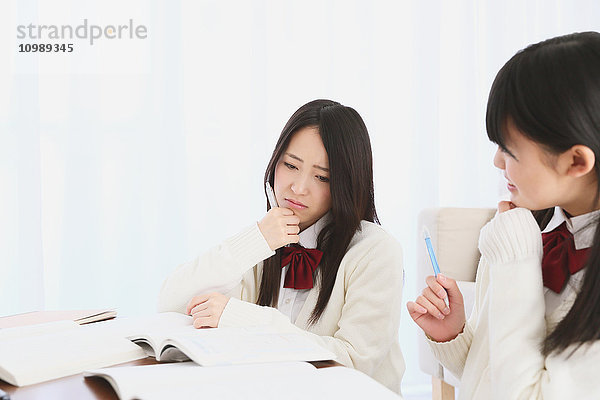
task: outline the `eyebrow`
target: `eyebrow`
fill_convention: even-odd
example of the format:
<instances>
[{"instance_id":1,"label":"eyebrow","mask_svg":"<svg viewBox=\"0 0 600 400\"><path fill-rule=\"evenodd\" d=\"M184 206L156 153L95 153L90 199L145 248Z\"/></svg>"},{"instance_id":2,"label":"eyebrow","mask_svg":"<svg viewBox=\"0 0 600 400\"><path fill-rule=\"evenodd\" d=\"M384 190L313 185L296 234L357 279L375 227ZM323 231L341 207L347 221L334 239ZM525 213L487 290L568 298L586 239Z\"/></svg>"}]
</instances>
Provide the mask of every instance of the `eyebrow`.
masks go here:
<instances>
[{"instance_id":1,"label":"eyebrow","mask_svg":"<svg viewBox=\"0 0 600 400\"><path fill-rule=\"evenodd\" d=\"M500 146L504 151L516 160L518 161L517 157L515 156L513 152L509 149L508 148L506 141L505 142L503 146Z\"/></svg>"},{"instance_id":2,"label":"eyebrow","mask_svg":"<svg viewBox=\"0 0 600 400\"><path fill-rule=\"evenodd\" d=\"M299 157L291 153L287 152L284 154L303 163L304 161ZM329 173L329 169L315 164L313 167L324 171Z\"/></svg>"}]
</instances>

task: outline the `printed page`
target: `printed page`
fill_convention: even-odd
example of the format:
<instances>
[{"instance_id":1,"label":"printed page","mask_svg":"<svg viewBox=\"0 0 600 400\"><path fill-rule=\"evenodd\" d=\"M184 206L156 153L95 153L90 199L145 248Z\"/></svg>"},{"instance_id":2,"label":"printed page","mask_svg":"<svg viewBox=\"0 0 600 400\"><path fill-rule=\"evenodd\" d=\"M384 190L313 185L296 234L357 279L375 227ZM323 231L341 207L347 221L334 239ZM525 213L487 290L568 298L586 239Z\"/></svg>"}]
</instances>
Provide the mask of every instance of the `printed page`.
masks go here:
<instances>
[{"instance_id":1,"label":"printed page","mask_svg":"<svg viewBox=\"0 0 600 400\"><path fill-rule=\"evenodd\" d=\"M84 328L107 335L116 335L134 341L146 351L147 355L154 356L154 348L159 348L161 343L167 340L170 336L179 333L193 332L192 317L180 313L168 312L126 318L122 318L85 325Z\"/></svg>"},{"instance_id":2,"label":"printed page","mask_svg":"<svg viewBox=\"0 0 600 400\"><path fill-rule=\"evenodd\" d=\"M223 328L197 329L189 333L179 334L170 338L166 343L176 346L191 359L201 365L208 366L271 362L296 361L314 361L334 359L335 355L328 350L320 346L302 334L278 332L267 328Z\"/></svg>"}]
</instances>

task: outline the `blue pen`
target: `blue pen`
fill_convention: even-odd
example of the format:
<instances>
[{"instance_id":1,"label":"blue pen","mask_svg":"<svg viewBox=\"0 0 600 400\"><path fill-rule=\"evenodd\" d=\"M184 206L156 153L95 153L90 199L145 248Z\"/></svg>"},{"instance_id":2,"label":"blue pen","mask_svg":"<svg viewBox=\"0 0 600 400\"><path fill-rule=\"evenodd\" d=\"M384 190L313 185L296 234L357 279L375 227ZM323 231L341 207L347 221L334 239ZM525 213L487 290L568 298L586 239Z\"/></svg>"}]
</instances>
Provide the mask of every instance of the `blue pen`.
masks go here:
<instances>
[{"instance_id":1,"label":"blue pen","mask_svg":"<svg viewBox=\"0 0 600 400\"><path fill-rule=\"evenodd\" d=\"M439 266L437 260L434 252L429 232L425 226L423 228L423 234L428 252L433 267L435 278L440 272ZM444 302L449 308L448 296L444 297Z\"/></svg>"}]
</instances>

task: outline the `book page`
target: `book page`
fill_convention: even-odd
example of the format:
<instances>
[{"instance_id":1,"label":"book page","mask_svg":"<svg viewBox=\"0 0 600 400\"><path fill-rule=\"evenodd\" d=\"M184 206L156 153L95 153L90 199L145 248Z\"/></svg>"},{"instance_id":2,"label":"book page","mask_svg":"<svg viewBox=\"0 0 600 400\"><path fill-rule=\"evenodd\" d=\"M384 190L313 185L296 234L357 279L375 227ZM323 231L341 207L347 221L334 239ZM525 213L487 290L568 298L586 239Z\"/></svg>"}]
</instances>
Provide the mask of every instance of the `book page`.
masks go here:
<instances>
[{"instance_id":1,"label":"book page","mask_svg":"<svg viewBox=\"0 0 600 400\"><path fill-rule=\"evenodd\" d=\"M181 361L190 359L201 365L225 365L264 362L299 361L313 361L334 359L335 355L302 334L276 331L272 328L266 327L231 328L217 328L195 329L192 324L192 317L178 313L168 312L139 317L102 322L88 327L104 332L113 332L134 341L144 348L148 355L156 355L157 360L166 361Z\"/></svg>"},{"instance_id":2,"label":"book page","mask_svg":"<svg viewBox=\"0 0 600 400\"><path fill-rule=\"evenodd\" d=\"M156 399L201 398L225 400L252 399L295 399L294 393L298 385L290 382L295 379L301 382L304 378L313 376L316 370L311 364L302 362L261 364L218 367L203 367L191 362L141 366L108 368L86 372L85 376L100 376L109 381L121 399ZM295 388L290 391L290 386Z\"/></svg>"},{"instance_id":3,"label":"book page","mask_svg":"<svg viewBox=\"0 0 600 400\"><path fill-rule=\"evenodd\" d=\"M114 335L105 335L67 321L62 322L15 328L8 328L0 332L0 370L2 370L2 379L16 386L22 386L79 373L86 369L103 367L142 358L146 356L140 348L125 338ZM26 330L30 334L23 334Z\"/></svg>"},{"instance_id":4,"label":"book page","mask_svg":"<svg viewBox=\"0 0 600 400\"><path fill-rule=\"evenodd\" d=\"M278 332L268 328L247 327L249 328L221 328L199 329L189 332L170 336L163 345L172 345L178 348L192 360L201 365L208 366L253 363L293 361L314 361L334 359L335 355L328 350L320 346L302 334L284 332Z\"/></svg>"},{"instance_id":5,"label":"book page","mask_svg":"<svg viewBox=\"0 0 600 400\"><path fill-rule=\"evenodd\" d=\"M192 317L183 314L170 312L141 317L133 318L130 322L136 325L125 336L144 349L147 355L156 357L157 360L164 360L161 356L163 344L171 337L183 334L188 334L192 333L196 330L192 324ZM184 361L190 359L176 349L168 351L167 361Z\"/></svg>"},{"instance_id":6,"label":"book page","mask_svg":"<svg viewBox=\"0 0 600 400\"><path fill-rule=\"evenodd\" d=\"M158 313L133 317L121 318L96 323L82 326L85 328L103 335L114 335L126 338L133 341L142 347L149 356L154 356L154 349L169 337L169 335L179 332L190 332L194 330L192 323L192 317L180 313L168 312L166 313Z\"/></svg>"},{"instance_id":7,"label":"book page","mask_svg":"<svg viewBox=\"0 0 600 400\"><path fill-rule=\"evenodd\" d=\"M143 366L106 368L99 370L86 372L85 376L100 376L110 382L121 400L137 399L152 400L176 398L201 398L225 400L252 399L268 400L291 399L305 400L332 399L361 399L400 400L401 397L366 375L351 368L343 367L333 367L317 369L309 363L299 362L241 365L229 366L203 367L191 362Z\"/></svg>"}]
</instances>

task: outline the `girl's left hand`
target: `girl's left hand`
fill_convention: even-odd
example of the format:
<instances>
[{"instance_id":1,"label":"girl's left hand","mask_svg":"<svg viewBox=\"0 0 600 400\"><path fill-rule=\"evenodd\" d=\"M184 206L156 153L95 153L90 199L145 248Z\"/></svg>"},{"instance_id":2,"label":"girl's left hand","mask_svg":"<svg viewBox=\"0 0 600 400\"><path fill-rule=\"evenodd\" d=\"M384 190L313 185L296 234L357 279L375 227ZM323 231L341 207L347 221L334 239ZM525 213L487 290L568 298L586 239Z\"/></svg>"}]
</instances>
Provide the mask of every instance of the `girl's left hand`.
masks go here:
<instances>
[{"instance_id":1,"label":"girl's left hand","mask_svg":"<svg viewBox=\"0 0 600 400\"><path fill-rule=\"evenodd\" d=\"M217 328L222 314L222 313L230 298L220 293L216 293L205 294L193 297L189 302L186 308L186 314L193 316L193 326L196 328L210 327Z\"/></svg>"},{"instance_id":2,"label":"girl's left hand","mask_svg":"<svg viewBox=\"0 0 600 400\"><path fill-rule=\"evenodd\" d=\"M498 213L502 213L503 212L508 211L517 207L515 204L509 201L500 201L498 204Z\"/></svg>"}]
</instances>

